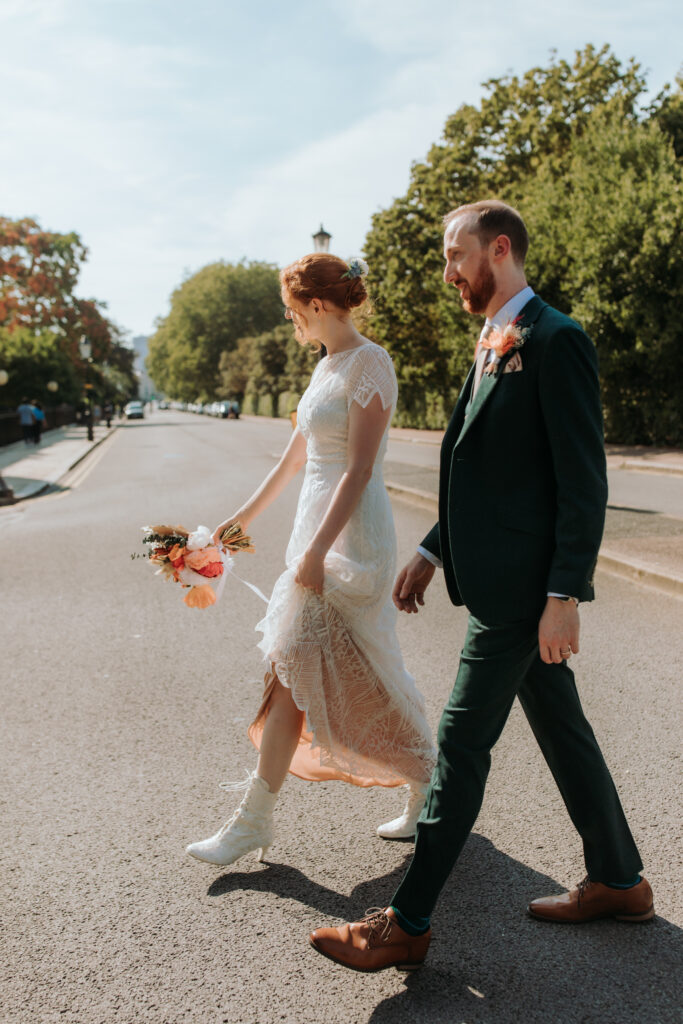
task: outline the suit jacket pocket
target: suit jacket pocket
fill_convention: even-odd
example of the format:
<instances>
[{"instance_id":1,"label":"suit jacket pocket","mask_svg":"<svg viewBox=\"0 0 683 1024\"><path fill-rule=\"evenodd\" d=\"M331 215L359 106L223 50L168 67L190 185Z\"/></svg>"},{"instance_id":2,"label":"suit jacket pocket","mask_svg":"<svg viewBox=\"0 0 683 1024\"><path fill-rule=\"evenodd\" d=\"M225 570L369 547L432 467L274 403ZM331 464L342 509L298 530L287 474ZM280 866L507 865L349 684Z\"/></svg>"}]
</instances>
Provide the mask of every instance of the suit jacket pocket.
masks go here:
<instances>
[{"instance_id":1,"label":"suit jacket pocket","mask_svg":"<svg viewBox=\"0 0 683 1024\"><path fill-rule=\"evenodd\" d=\"M549 513L545 513L537 508L530 509L517 506L505 505L498 508L498 522L505 528L549 538L554 536L554 516Z\"/></svg>"}]
</instances>

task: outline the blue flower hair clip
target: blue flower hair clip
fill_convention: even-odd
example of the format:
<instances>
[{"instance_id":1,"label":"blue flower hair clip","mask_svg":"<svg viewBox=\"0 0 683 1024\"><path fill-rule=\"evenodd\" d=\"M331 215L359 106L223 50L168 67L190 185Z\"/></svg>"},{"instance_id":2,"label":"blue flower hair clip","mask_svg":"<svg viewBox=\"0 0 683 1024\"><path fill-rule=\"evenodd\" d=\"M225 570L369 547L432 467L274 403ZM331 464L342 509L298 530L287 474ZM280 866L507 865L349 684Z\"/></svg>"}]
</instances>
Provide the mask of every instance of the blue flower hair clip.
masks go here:
<instances>
[{"instance_id":1,"label":"blue flower hair clip","mask_svg":"<svg viewBox=\"0 0 683 1024\"><path fill-rule=\"evenodd\" d=\"M359 277L364 277L368 274L369 270L368 264L361 258L355 257L348 261L348 270L342 275L341 279L353 279Z\"/></svg>"}]
</instances>

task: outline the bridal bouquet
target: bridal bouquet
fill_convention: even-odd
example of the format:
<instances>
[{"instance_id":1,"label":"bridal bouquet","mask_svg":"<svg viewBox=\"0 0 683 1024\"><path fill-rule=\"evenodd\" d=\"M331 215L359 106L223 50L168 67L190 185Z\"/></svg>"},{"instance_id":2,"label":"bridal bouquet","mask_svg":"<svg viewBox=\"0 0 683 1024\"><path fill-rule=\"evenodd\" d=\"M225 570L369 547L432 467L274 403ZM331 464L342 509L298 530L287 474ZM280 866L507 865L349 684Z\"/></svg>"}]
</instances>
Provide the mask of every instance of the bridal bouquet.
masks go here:
<instances>
[{"instance_id":1,"label":"bridal bouquet","mask_svg":"<svg viewBox=\"0 0 683 1024\"><path fill-rule=\"evenodd\" d=\"M215 604L220 591L226 570L230 570L233 553L239 551L254 552L251 539L245 535L240 524L236 522L221 533L220 548L214 544L211 533L207 527L201 526L191 533L181 526L154 525L142 528L144 533L143 543L149 550L146 557L157 567L157 574L170 581L179 583L188 591L183 601L188 607L205 608Z\"/></svg>"}]
</instances>

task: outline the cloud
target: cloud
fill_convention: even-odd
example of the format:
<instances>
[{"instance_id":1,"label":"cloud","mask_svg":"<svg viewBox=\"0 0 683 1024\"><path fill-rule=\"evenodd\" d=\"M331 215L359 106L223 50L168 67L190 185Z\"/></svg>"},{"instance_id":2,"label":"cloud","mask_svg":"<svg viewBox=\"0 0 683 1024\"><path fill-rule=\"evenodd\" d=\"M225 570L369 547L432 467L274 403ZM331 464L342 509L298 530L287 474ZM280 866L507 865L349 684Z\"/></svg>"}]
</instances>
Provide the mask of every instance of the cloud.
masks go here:
<instances>
[{"instance_id":1,"label":"cloud","mask_svg":"<svg viewBox=\"0 0 683 1024\"><path fill-rule=\"evenodd\" d=\"M0 136L7 155L0 170L3 215L34 215L51 230L78 230L91 251L80 291L109 300L112 316L138 332L147 330L185 273L215 259L263 258L282 264L311 248L311 235L323 221L340 256L360 251L374 212L405 191L412 161L421 159L441 134L445 118L464 102L477 103L483 80L546 63L553 43L567 60L592 37L598 47L607 37L622 60L634 55L654 69L650 85L655 89L680 66L675 27L682 21L679 7L669 0L624 9L622 0L560 0L551 10L539 0L517 5L492 0L466 5L459 0L295 0L289 5L249 5L202 0L191 9L181 0L0 0L3 60L0 66Z\"/></svg>"},{"instance_id":2,"label":"cloud","mask_svg":"<svg viewBox=\"0 0 683 1024\"><path fill-rule=\"evenodd\" d=\"M400 109L383 110L361 119L350 128L304 146L296 153L263 168L251 183L236 190L225 205L220 217L226 248L234 254L248 254L260 251L279 263L288 262L312 248L310 239L322 220L334 237L332 247L342 256L359 252L370 224L370 214L406 190L412 157L426 149L440 129L440 118L429 108L414 102Z\"/></svg>"}]
</instances>

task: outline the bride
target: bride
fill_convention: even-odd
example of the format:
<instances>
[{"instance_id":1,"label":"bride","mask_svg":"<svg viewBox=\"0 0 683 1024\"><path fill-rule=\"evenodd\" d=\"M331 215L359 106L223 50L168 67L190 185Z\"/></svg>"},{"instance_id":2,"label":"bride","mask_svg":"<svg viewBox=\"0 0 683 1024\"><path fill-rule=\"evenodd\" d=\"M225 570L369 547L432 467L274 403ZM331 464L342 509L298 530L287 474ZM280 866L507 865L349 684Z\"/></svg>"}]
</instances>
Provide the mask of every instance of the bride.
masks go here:
<instances>
[{"instance_id":1,"label":"bride","mask_svg":"<svg viewBox=\"0 0 683 1024\"><path fill-rule=\"evenodd\" d=\"M305 780L342 780L358 786L410 786L404 814L376 830L384 838L412 837L436 757L421 695L404 666L395 632L396 612L389 596L395 572L395 535L391 508L381 473L388 431L397 396L397 383L390 355L358 333L349 313L368 298L363 279L368 267L360 260L345 261L322 252L302 258L281 271L282 298L299 342L326 347L327 355L319 361L298 407L298 425L278 464L249 499L214 531L215 543L227 526L238 520L246 530L305 465L305 474L286 558L287 567L275 585L264 619L257 626L267 667L263 700L248 734L259 751L256 769L248 778L244 798L230 820L212 837L189 845L186 852L200 860L225 866L256 849L261 860L273 839L272 812L287 771Z\"/></svg>"}]
</instances>

